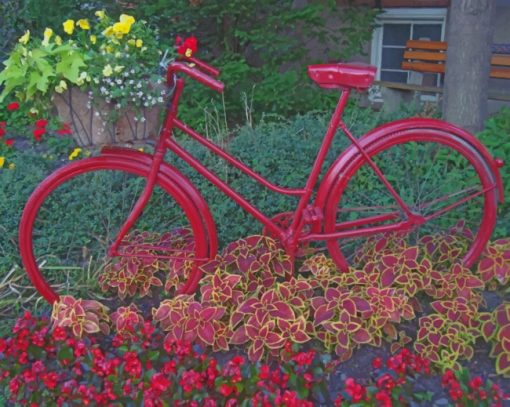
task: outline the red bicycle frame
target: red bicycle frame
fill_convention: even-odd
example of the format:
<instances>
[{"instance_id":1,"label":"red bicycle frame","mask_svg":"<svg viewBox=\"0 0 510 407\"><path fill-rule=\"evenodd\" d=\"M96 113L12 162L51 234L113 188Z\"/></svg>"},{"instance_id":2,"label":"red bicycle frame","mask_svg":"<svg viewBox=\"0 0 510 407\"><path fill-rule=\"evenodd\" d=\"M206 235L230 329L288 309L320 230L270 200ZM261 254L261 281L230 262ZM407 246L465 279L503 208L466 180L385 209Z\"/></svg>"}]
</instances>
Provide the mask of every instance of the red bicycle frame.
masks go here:
<instances>
[{"instance_id":1,"label":"red bicycle frame","mask_svg":"<svg viewBox=\"0 0 510 407\"><path fill-rule=\"evenodd\" d=\"M218 92L223 92L223 84L208 75L219 76L219 71L200 60L193 58L187 58L187 62L194 64L196 69L184 62L173 62L168 66L167 82L175 87L173 94L155 151L153 160L145 188L110 249L109 254L113 256L122 254L118 250L121 241L133 225L151 196L163 158L168 148L260 222L281 241L288 254L294 256L298 246L302 242L366 236L385 232L409 230L424 223L429 219L414 213L398 194L358 141L349 131L341 118L349 97L351 89L347 87L342 87L340 97L304 188L286 188L274 184L186 125L177 118L178 106L185 82L183 78L176 79L176 72L184 73L203 84ZM319 209L308 204L318 180L319 174L335 134L339 127L362 155L395 200L399 208L393 213L368 217L355 221L336 224L337 231L333 233L315 233L301 234L306 223L318 222L323 218ZM203 165L181 146L177 142L173 136L173 129L178 129L198 142L230 164L268 189L279 194L300 197L290 227L283 228L260 211L245 198ZM360 226L375 224L401 217L403 213L405 220L392 224L378 225L360 228ZM487 191L481 190L451 205L446 211Z\"/></svg>"}]
</instances>

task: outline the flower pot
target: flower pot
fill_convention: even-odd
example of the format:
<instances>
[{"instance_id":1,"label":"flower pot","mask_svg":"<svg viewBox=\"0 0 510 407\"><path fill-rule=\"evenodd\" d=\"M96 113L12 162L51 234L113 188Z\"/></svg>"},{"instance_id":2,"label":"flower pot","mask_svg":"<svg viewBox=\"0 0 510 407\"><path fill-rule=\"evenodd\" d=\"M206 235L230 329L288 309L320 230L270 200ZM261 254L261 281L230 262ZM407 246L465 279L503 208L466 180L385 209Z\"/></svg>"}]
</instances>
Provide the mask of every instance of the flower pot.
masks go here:
<instances>
[{"instance_id":1,"label":"flower pot","mask_svg":"<svg viewBox=\"0 0 510 407\"><path fill-rule=\"evenodd\" d=\"M160 106L143 109L141 113L141 118L137 119L134 111L129 109L118 110L113 103L91 101L88 94L75 86L60 94L56 93L53 98L53 102L62 121L69 124L73 132L73 137L79 146L85 146L111 144L130 142L156 137L159 129Z\"/></svg>"}]
</instances>

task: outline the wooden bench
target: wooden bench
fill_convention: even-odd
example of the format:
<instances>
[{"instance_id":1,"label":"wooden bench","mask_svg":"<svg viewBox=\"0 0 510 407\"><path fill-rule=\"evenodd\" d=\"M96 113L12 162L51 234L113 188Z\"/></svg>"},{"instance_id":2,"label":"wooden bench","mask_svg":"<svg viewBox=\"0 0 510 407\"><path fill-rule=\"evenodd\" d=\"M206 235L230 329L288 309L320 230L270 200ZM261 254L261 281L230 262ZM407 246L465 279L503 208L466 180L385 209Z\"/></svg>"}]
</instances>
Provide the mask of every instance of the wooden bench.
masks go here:
<instances>
[{"instance_id":1,"label":"wooden bench","mask_svg":"<svg viewBox=\"0 0 510 407\"><path fill-rule=\"evenodd\" d=\"M417 40L408 40L406 46L401 67L404 70L426 73L444 74L447 55L447 42L439 41ZM510 79L510 54L493 53L491 60L490 78ZM434 86L410 83L403 83L383 81L378 81L376 84L387 88L408 91L434 93L438 94L443 93L443 88ZM493 100L510 101L510 96L507 92L489 91L489 99Z\"/></svg>"},{"instance_id":2,"label":"wooden bench","mask_svg":"<svg viewBox=\"0 0 510 407\"><path fill-rule=\"evenodd\" d=\"M407 41L402 64L401 65L402 69L427 73L444 73L447 54L447 42L437 41L413 40ZM510 55L498 54L493 54L491 60L490 77L495 78L510 79Z\"/></svg>"}]
</instances>

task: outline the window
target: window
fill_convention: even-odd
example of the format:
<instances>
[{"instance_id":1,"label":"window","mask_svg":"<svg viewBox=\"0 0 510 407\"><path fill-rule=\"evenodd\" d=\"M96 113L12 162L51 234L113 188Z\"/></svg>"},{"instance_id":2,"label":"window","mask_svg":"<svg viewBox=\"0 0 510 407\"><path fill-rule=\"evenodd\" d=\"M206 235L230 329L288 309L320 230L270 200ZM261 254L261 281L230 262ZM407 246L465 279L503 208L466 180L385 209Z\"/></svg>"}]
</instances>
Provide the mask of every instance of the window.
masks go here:
<instances>
[{"instance_id":1,"label":"window","mask_svg":"<svg viewBox=\"0 0 510 407\"><path fill-rule=\"evenodd\" d=\"M398 9L387 9L378 18L378 25L373 34L371 54L371 63L378 68L376 80L435 86L440 86L442 78L440 74L423 74L402 70L401 64L406 43L408 39L427 39L433 41L443 41L445 32L446 8L400 8Z\"/></svg>"}]
</instances>

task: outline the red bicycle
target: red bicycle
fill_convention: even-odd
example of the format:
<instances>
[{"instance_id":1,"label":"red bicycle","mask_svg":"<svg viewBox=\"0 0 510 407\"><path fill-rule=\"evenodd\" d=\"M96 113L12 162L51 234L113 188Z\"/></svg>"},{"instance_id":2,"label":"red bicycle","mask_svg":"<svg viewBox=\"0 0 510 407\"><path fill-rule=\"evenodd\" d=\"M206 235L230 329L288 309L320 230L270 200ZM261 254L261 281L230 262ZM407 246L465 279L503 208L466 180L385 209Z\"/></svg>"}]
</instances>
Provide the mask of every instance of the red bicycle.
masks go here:
<instances>
[{"instance_id":1,"label":"red bicycle","mask_svg":"<svg viewBox=\"0 0 510 407\"><path fill-rule=\"evenodd\" d=\"M495 224L498 199L503 200L503 190L499 170L504 162L493 158L480 142L468 132L441 120L416 118L395 121L374 129L360 138L353 137L341 117L352 90L365 90L373 84L376 68L368 65L341 63L308 66L308 74L320 87L338 89L340 97L305 185L299 189L275 185L178 119L178 107L185 82L182 73L218 92L223 92L224 85L216 79L220 71L195 58L169 63L166 80L174 89L154 153L149 154L133 149L106 146L98 156L70 163L51 174L32 193L23 212L19 229L20 250L23 264L35 288L51 303L59 298L43 274L47 269L82 270L92 261L102 263L117 258L129 258L133 268L142 264L140 259L168 262L170 267L185 267L186 282L179 288L182 293L195 292L202 274L200 265L217 255L218 243L215 222L204 198L187 177L165 161L165 154L170 150L265 226L266 232L278 240L293 260L300 246L314 242L325 242L330 255L341 270L346 270L366 241L389 232L398 232L414 242L424 242L433 246L437 236L455 231L459 237L452 244L454 254L470 267L480 255L490 237ZM274 193L295 197L298 204L293 212L273 216L263 213L182 147L173 135L175 130L181 131ZM338 128L352 142L336 159L319 182L321 169ZM134 237L131 232L136 222L136 229L161 232L159 240L151 242L151 233L143 232Z\"/></svg>"}]
</instances>

